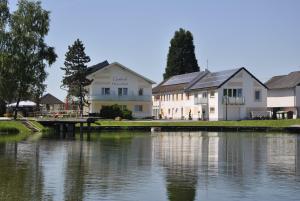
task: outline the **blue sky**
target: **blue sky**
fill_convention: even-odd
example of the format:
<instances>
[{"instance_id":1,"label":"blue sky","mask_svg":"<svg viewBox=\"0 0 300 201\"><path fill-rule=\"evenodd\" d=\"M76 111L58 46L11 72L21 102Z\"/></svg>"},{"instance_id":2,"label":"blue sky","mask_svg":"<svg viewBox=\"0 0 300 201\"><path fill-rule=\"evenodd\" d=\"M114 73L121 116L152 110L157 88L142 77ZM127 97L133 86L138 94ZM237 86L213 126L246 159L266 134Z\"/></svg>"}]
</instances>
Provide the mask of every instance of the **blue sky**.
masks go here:
<instances>
[{"instance_id":1,"label":"blue sky","mask_svg":"<svg viewBox=\"0 0 300 201\"><path fill-rule=\"evenodd\" d=\"M54 46L59 57L56 63L48 69L49 75L47 81L47 91L63 100L66 93L60 89L63 72L59 69L63 65L65 53L69 44L70 45L78 38L84 42L87 54L91 57L90 66L105 60L112 62L116 61L155 81L160 83L165 68L170 39L180 27L193 32L196 56L201 69L206 68L206 62L208 58L209 70L216 71L239 67L246 67L261 80L265 81L272 76L280 74L286 74L291 71L300 70L300 0L294 0L180 0L126 0L42 0L42 6L47 10L51 11L51 22L49 34L46 39L49 45ZM15 10L16 0L10 0L10 7Z\"/></svg>"}]
</instances>

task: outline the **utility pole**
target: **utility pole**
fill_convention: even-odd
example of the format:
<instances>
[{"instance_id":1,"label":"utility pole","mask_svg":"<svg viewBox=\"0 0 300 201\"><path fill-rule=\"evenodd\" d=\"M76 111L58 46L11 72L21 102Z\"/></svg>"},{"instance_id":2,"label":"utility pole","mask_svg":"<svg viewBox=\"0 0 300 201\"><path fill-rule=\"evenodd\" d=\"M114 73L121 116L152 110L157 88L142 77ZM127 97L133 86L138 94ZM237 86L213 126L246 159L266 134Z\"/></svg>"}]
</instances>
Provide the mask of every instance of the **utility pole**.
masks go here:
<instances>
[{"instance_id":1,"label":"utility pole","mask_svg":"<svg viewBox=\"0 0 300 201\"><path fill-rule=\"evenodd\" d=\"M228 119L228 98L229 97L225 96L225 101L226 115L226 122Z\"/></svg>"}]
</instances>

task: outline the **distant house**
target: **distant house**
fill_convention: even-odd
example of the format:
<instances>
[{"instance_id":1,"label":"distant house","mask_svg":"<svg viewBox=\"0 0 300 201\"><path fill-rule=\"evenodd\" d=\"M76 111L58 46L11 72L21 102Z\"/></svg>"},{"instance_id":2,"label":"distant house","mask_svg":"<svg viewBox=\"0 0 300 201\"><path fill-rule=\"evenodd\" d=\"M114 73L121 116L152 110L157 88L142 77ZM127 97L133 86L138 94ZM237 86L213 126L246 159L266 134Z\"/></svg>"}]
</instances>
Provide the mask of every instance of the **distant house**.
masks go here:
<instances>
[{"instance_id":1,"label":"distant house","mask_svg":"<svg viewBox=\"0 0 300 201\"><path fill-rule=\"evenodd\" d=\"M57 112L63 110L64 110L64 102L63 102L54 96L49 93L46 94L40 98L40 103L41 111L48 112Z\"/></svg>"},{"instance_id":2,"label":"distant house","mask_svg":"<svg viewBox=\"0 0 300 201\"><path fill-rule=\"evenodd\" d=\"M287 75L274 76L264 84L269 88L268 93L267 104L268 108L272 113L272 117L283 118L296 118L300 116L299 112L300 104L300 71L295 71L297 72L292 72Z\"/></svg>"},{"instance_id":3,"label":"distant house","mask_svg":"<svg viewBox=\"0 0 300 201\"><path fill-rule=\"evenodd\" d=\"M202 71L174 76L162 82L157 86L153 88L153 113L156 118L171 119L198 119L214 121L219 120L234 120L249 119L256 116L266 116L267 112L266 108L267 104L267 87L261 82L245 68L237 68L239 69L234 69L216 72Z\"/></svg>"},{"instance_id":4,"label":"distant house","mask_svg":"<svg viewBox=\"0 0 300 201\"><path fill-rule=\"evenodd\" d=\"M90 104L88 108L85 108L85 113L100 113L101 107L116 104L133 112L133 117L139 118L150 117L152 114L152 84L156 83L117 62L115 62L110 64L106 61L103 62L88 68L88 74L87 78L94 81L87 87L88 93L88 100Z\"/></svg>"}]
</instances>

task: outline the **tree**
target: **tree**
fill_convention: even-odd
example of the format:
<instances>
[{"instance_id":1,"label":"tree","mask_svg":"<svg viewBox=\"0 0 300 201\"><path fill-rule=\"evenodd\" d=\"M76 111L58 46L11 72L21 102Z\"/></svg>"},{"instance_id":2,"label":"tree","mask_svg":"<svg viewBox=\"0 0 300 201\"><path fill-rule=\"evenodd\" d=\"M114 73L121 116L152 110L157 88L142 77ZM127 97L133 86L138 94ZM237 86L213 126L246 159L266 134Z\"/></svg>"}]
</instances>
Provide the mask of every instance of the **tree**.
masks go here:
<instances>
[{"instance_id":1,"label":"tree","mask_svg":"<svg viewBox=\"0 0 300 201\"><path fill-rule=\"evenodd\" d=\"M11 78L13 77L11 73L8 69L10 57L9 54L9 45L11 41L9 35L7 31L8 24L10 17L9 9L7 0L0 0L0 117L4 114L6 107L7 100L12 100L14 90L13 89L14 83L11 83L12 79Z\"/></svg>"},{"instance_id":2,"label":"tree","mask_svg":"<svg viewBox=\"0 0 300 201\"><path fill-rule=\"evenodd\" d=\"M167 60L167 64L164 75L163 74L164 79L166 79L172 76L182 74L194 72L199 71L200 69L198 65L194 50L195 48L193 42L193 38L192 33L181 28L180 27L179 31L176 31L174 37L171 39L170 44L168 56Z\"/></svg>"},{"instance_id":3,"label":"tree","mask_svg":"<svg viewBox=\"0 0 300 201\"><path fill-rule=\"evenodd\" d=\"M47 65L53 64L56 60L57 56L55 53L54 48L47 45L44 40L45 36L48 34L49 28L49 12L41 8L41 2L37 1L20 0L18 3L18 9L11 15L10 26L10 35L11 39L10 50L11 59L9 67L13 75L13 78L16 84L15 93L15 99L17 102L14 117L16 120L19 103L21 99L26 99L31 98L34 96L40 95L45 88L44 82L47 76L45 69Z\"/></svg>"},{"instance_id":4,"label":"tree","mask_svg":"<svg viewBox=\"0 0 300 201\"><path fill-rule=\"evenodd\" d=\"M75 96L79 99L80 115L82 118L83 114L83 108L84 104L86 104L89 102L85 99L87 92L87 91L85 87L91 84L92 80L87 79L87 67L86 63L90 63L90 57L86 55L85 50L85 48L82 42L78 38L74 43L73 45L68 47L68 51L65 55L65 60L64 65L61 69L65 71L65 74L62 81L62 87L63 87L67 88L69 95Z\"/></svg>"}]
</instances>

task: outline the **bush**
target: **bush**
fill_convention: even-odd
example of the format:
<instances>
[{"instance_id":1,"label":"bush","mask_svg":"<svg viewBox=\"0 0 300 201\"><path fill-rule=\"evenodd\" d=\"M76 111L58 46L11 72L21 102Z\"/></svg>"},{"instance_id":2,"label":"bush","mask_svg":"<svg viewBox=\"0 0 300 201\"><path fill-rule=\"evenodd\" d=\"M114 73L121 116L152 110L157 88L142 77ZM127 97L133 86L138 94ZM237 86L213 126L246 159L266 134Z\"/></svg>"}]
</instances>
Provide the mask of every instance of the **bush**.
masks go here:
<instances>
[{"instance_id":1,"label":"bush","mask_svg":"<svg viewBox=\"0 0 300 201\"><path fill-rule=\"evenodd\" d=\"M120 117L124 119L132 119L132 113L131 111L126 109L124 110L121 109L119 105L115 104L116 105L108 106L102 106L102 108L100 112L100 117L107 119L115 119L116 117Z\"/></svg>"},{"instance_id":2,"label":"bush","mask_svg":"<svg viewBox=\"0 0 300 201\"><path fill-rule=\"evenodd\" d=\"M122 111L122 115L124 116L121 116L125 119L127 119L131 120L133 118L132 115L132 111L131 111L127 109L126 109Z\"/></svg>"}]
</instances>

